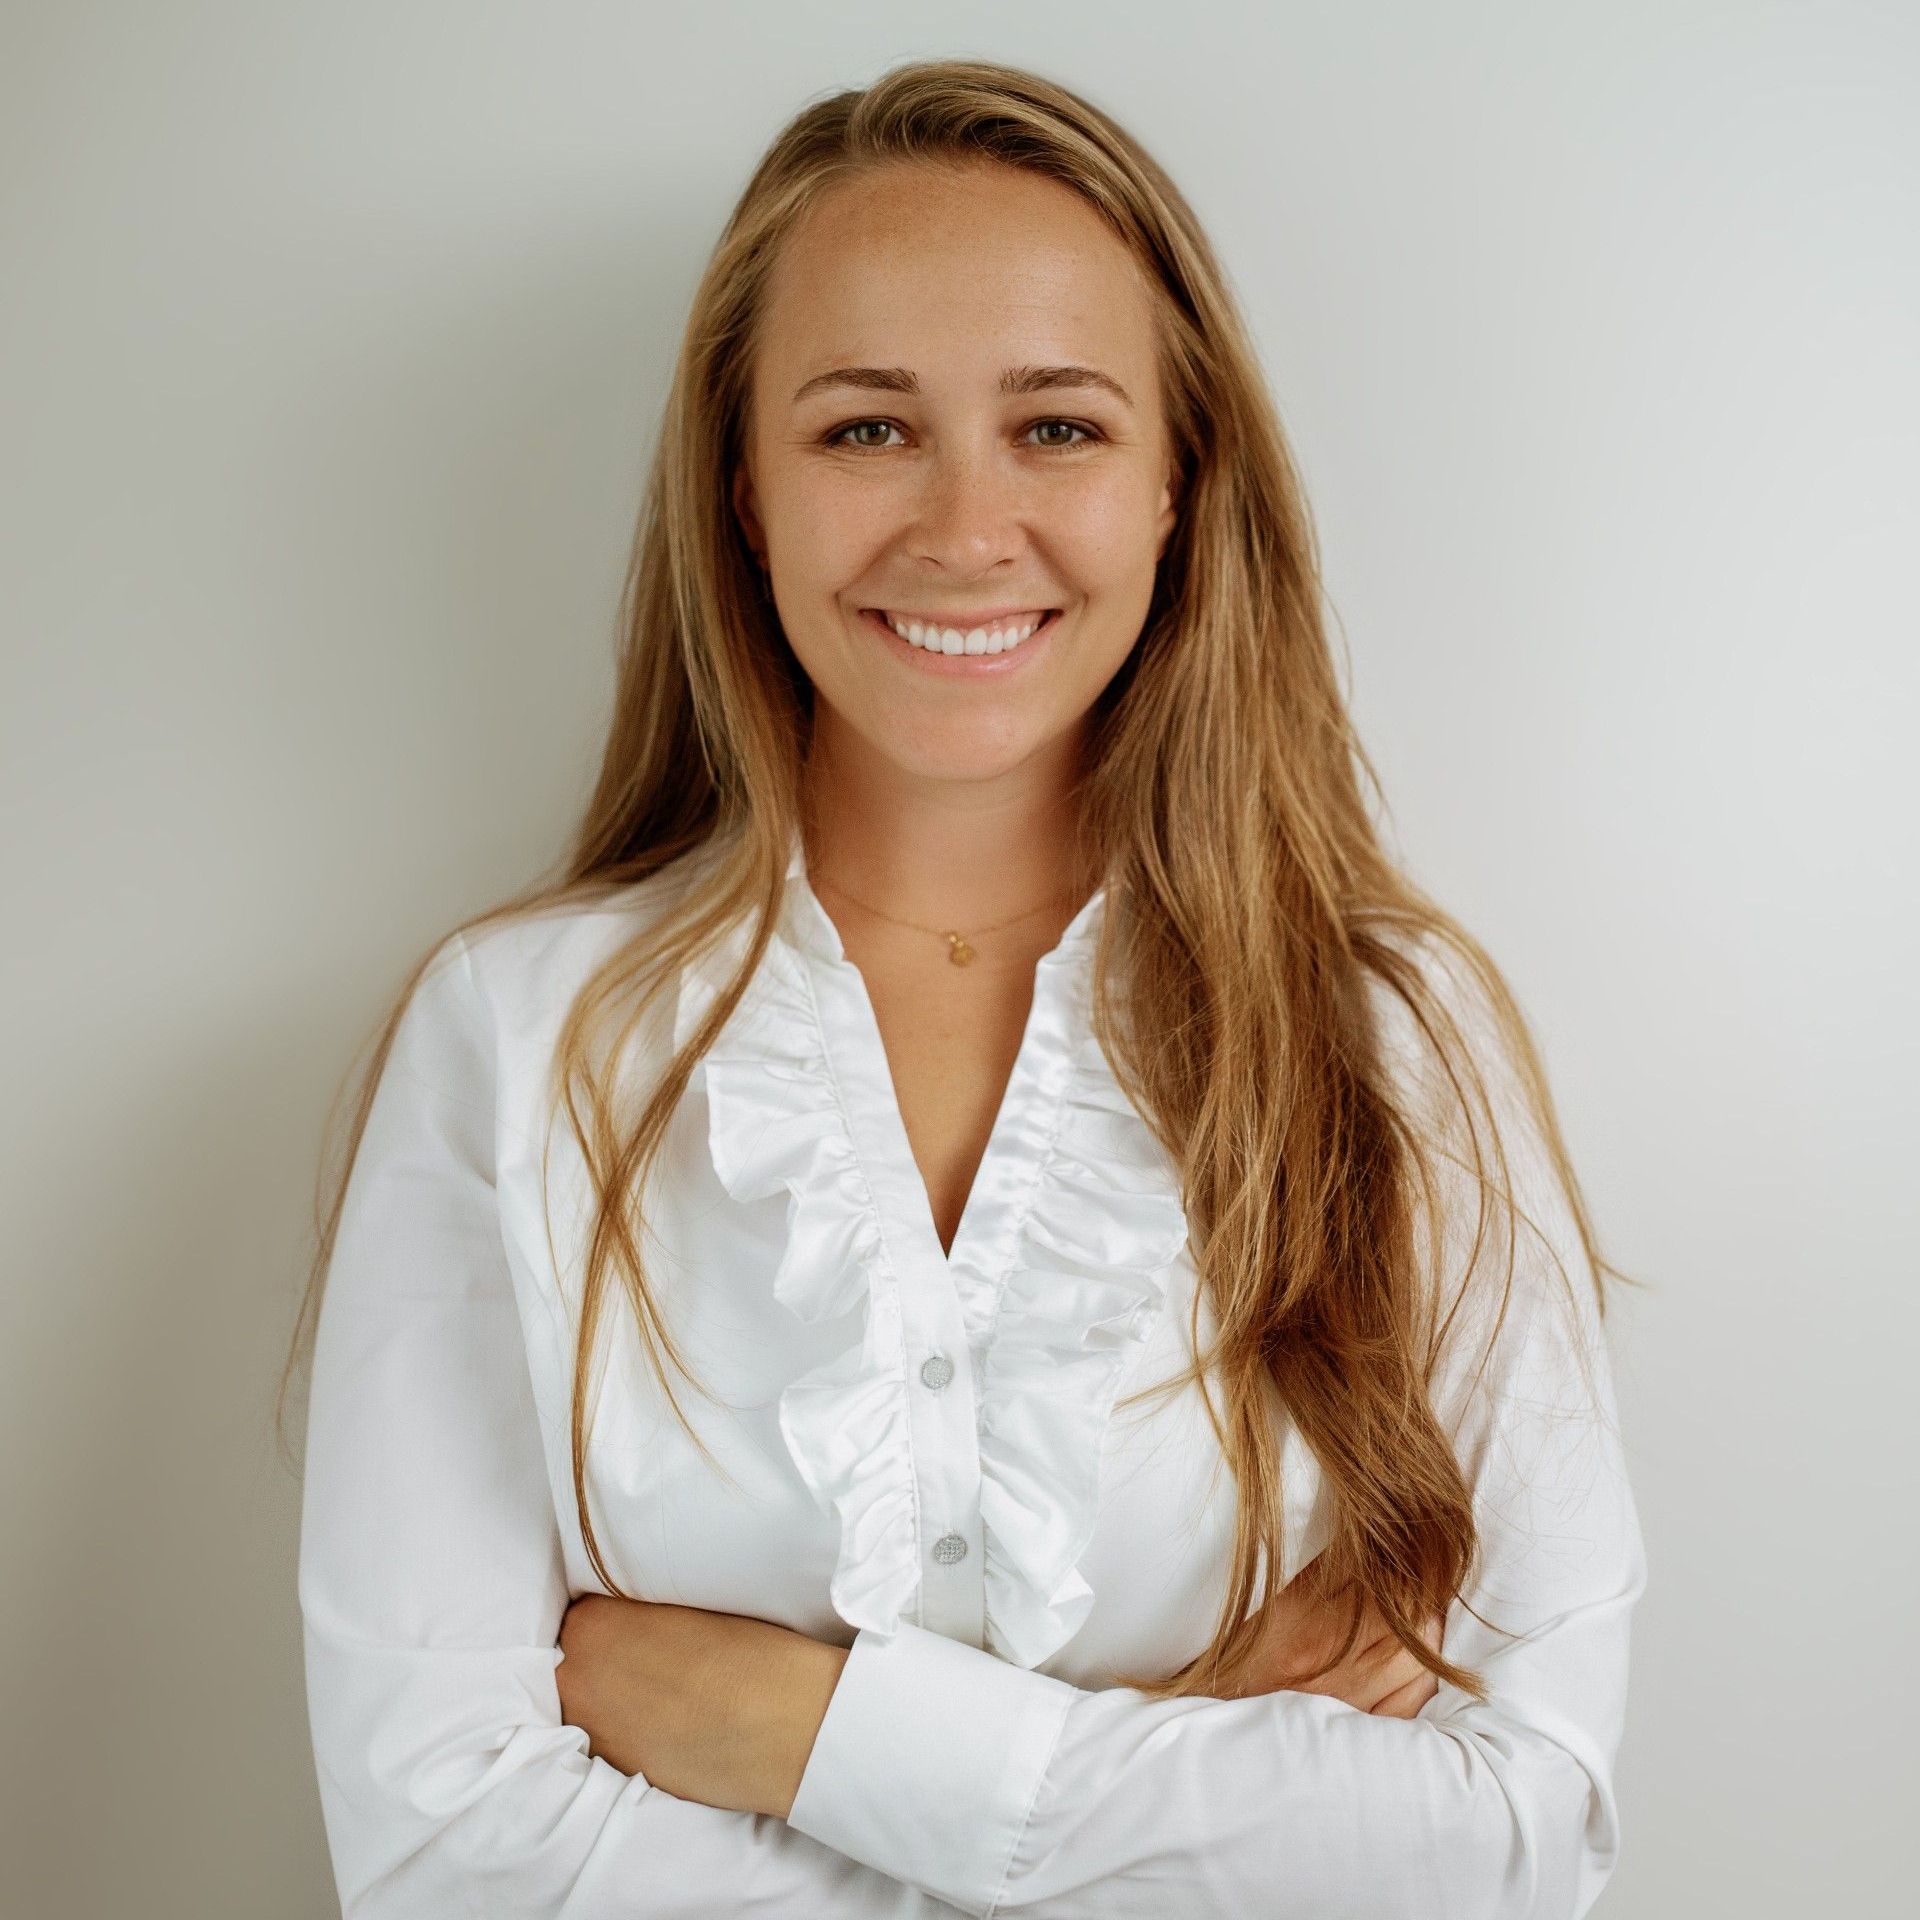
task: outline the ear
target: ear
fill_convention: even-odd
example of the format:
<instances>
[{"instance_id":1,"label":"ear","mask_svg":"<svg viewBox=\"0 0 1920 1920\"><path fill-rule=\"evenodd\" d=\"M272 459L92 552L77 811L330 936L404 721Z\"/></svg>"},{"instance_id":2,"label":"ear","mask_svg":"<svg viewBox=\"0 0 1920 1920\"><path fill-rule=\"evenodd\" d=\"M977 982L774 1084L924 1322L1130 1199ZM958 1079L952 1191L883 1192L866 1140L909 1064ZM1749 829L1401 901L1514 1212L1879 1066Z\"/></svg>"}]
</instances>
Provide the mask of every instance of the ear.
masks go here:
<instances>
[{"instance_id":1,"label":"ear","mask_svg":"<svg viewBox=\"0 0 1920 1920\"><path fill-rule=\"evenodd\" d=\"M1161 557L1178 519L1178 505L1182 478L1177 458L1169 463L1167 482L1163 486L1156 528L1157 536L1156 559Z\"/></svg>"},{"instance_id":2,"label":"ear","mask_svg":"<svg viewBox=\"0 0 1920 1920\"><path fill-rule=\"evenodd\" d=\"M751 478L746 462L742 461L735 469L731 488L734 510L749 546L763 567L767 564L765 537L754 504Z\"/></svg>"}]
</instances>

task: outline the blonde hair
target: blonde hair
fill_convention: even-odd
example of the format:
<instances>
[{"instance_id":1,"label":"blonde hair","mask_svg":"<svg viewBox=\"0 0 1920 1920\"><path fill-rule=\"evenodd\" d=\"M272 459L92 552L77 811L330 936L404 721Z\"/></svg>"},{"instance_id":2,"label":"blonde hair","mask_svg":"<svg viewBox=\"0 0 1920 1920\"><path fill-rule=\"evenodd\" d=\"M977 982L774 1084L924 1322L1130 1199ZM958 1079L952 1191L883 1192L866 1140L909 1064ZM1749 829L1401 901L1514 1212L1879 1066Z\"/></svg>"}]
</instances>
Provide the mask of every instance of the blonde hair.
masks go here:
<instances>
[{"instance_id":1,"label":"blonde hair","mask_svg":"<svg viewBox=\"0 0 1920 1920\"><path fill-rule=\"evenodd\" d=\"M1485 949L1407 879L1383 848L1366 800L1379 787L1346 711L1325 630L1316 546L1302 489L1247 334L1199 221L1157 163L1105 113L1053 81L998 63L917 61L804 108L771 144L734 207L692 301L631 558L611 730L594 792L559 870L459 930L607 897L708 848L672 905L586 981L558 1036L551 1083L589 1167L599 1211L584 1271L571 1423L574 1490L586 1552L613 1592L586 1500L587 1373L609 1284L623 1288L654 1373L693 1439L665 1365L692 1379L645 1281L638 1200L691 1074L757 970L781 908L787 857L801 819L812 690L784 638L730 504L766 287L784 235L838 181L898 163L1025 168L1079 193L1140 263L1150 292L1180 508L1138 642L1095 706L1077 808L1086 857L1111 887L1094 956L1094 1027L1118 1078L1178 1165L1196 1268L1193 1366L1148 1394L1198 1382L1238 1494L1228 1585L1211 1644L1174 1675L1119 1677L1155 1697L1224 1692L1246 1668L1280 1583L1254 1598L1281 1557L1280 1420L1292 1420L1333 1495L1322 1573L1352 1600L1349 1647L1365 1600L1433 1675L1482 1699L1482 1678L1426 1647L1421 1628L1467 1584L1478 1545L1471 1489L1431 1396L1446 1333L1438 1274L1459 1244L1455 1169L1467 1171L1476 1200L1467 1274L1491 1240L1505 1248L1505 1290L1526 1212L1515 1194L1499 1114L1517 1113L1579 1243L1603 1315L1603 1264L1525 1021ZM615 1107L612 1062L676 972L749 914L755 926L740 968L629 1123ZM392 1038L432 950L417 963L378 1033L331 1189L279 1396L311 1342L348 1176ZM1391 1024L1427 1064L1420 1093L1394 1068ZM1218 1336L1198 1351L1200 1295L1212 1301Z\"/></svg>"}]
</instances>

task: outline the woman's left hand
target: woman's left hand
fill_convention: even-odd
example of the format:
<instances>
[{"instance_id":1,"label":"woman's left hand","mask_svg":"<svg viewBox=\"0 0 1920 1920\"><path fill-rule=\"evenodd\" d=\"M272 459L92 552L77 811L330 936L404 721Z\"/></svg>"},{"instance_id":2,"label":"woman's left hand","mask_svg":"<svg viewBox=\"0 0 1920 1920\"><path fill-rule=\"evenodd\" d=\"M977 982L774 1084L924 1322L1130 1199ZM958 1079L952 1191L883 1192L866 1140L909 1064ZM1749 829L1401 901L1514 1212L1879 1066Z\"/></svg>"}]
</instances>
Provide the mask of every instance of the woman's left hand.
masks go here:
<instances>
[{"instance_id":1,"label":"woman's left hand","mask_svg":"<svg viewBox=\"0 0 1920 1920\"><path fill-rule=\"evenodd\" d=\"M557 1678L563 1720L588 1732L592 1753L678 1797L722 1808L787 1816L848 1650L768 1622L677 1605L586 1594L573 1601L562 1620Z\"/></svg>"}]
</instances>

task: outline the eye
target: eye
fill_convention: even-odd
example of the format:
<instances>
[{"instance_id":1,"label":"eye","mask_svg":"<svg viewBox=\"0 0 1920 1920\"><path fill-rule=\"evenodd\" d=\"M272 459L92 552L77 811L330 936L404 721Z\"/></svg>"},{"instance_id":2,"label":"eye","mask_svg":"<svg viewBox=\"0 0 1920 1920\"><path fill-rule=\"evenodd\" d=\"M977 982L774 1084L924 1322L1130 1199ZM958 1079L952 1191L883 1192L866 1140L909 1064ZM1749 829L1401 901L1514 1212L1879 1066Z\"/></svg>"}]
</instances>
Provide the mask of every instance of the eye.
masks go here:
<instances>
[{"instance_id":1,"label":"eye","mask_svg":"<svg viewBox=\"0 0 1920 1920\"><path fill-rule=\"evenodd\" d=\"M825 439L825 444L832 446L843 446L856 451L885 450L883 445L869 441L849 441L846 436L859 433L868 428L890 429L894 423L879 419L869 419L850 423L829 433Z\"/></svg>"},{"instance_id":2,"label":"eye","mask_svg":"<svg viewBox=\"0 0 1920 1920\"><path fill-rule=\"evenodd\" d=\"M895 430L895 423L884 419L873 418L850 422L829 432L822 441L825 445L858 452L891 450L884 441L850 437L864 435L868 429ZM1083 423L1061 418L1050 418L1033 422L1028 430L1063 428L1080 437L1073 439L1052 439L1039 443L1040 451L1077 451L1102 437L1097 429Z\"/></svg>"},{"instance_id":3,"label":"eye","mask_svg":"<svg viewBox=\"0 0 1920 1920\"><path fill-rule=\"evenodd\" d=\"M1049 419L1034 422L1034 428L1064 427L1083 436L1081 440L1058 440L1042 443L1045 451L1067 451L1077 449L1080 445L1090 444L1099 437L1097 430L1078 422L1062 419Z\"/></svg>"}]
</instances>

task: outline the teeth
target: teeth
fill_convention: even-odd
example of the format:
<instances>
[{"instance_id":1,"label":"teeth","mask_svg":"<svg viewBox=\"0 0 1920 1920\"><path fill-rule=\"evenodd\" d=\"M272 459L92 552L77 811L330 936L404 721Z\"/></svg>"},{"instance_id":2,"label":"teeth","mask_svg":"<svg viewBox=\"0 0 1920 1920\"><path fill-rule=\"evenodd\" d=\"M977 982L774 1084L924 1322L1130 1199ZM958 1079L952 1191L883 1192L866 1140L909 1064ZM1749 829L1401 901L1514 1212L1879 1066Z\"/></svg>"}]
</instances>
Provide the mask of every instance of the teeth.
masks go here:
<instances>
[{"instance_id":1,"label":"teeth","mask_svg":"<svg viewBox=\"0 0 1920 1920\"><path fill-rule=\"evenodd\" d=\"M883 614L892 630L918 648L950 654L998 654L1022 643L1042 624L1046 616L1042 615L1007 627L975 628L965 633L957 629L942 629L915 621L905 621Z\"/></svg>"}]
</instances>

